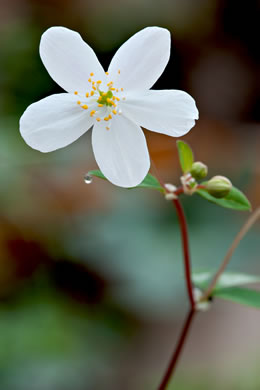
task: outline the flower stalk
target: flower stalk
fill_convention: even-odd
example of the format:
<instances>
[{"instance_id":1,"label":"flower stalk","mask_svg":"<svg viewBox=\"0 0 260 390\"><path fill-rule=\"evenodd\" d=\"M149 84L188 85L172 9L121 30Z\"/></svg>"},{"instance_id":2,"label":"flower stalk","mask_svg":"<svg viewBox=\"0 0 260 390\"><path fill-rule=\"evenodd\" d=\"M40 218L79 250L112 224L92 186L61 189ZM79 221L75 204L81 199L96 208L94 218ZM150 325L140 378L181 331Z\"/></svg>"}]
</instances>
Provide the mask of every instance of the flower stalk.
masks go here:
<instances>
[{"instance_id":1,"label":"flower stalk","mask_svg":"<svg viewBox=\"0 0 260 390\"><path fill-rule=\"evenodd\" d=\"M179 223L182 242L182 246L183 256L185 275L186 287L190 305L190 309L182 328L180 336L167 369L165 373L159 386L158 390L164 390L167 388L168 384L174 373L183 348L195 314L196 310L196 304L194 299L193 292L191 265L189 246L189 239L187 223L184 211L180 201L176 196L172 201L177 213ZM175 195L183 193L183 188L179 188L175 193Z\"/></svg>"},{"instance_id":2,"label":"flower stalk","mask_svg":"<svg viewBox=\"0 0 260 390\"><path fill-rule=\"evenodd\" d=\"M191 309L194 310L195 306L195 303L193 295L193 290L191 274L191 266L189 246L188 230L187 225L186 219L183 208L178 198L172 201L175 207L177 214L179 222L182 240L183 258L184 262L185 276L186 286L190 304Z\"/></svg>"},{"instance_id":3,"label":"flower stalk","mask_svg":"<svg viewBox=\"0 0 260 390\"><path fill-rule=\"evenodd\" d=\"M182 331L176 347L174 351L168 367L160 385L158 389L159 390L164 390L168 387L169 382L173 375L175 371L176 366L184 345L194 317L195 311L195 310L191 308L189 312L183 325Z\"/></svg>"}]
</instances>

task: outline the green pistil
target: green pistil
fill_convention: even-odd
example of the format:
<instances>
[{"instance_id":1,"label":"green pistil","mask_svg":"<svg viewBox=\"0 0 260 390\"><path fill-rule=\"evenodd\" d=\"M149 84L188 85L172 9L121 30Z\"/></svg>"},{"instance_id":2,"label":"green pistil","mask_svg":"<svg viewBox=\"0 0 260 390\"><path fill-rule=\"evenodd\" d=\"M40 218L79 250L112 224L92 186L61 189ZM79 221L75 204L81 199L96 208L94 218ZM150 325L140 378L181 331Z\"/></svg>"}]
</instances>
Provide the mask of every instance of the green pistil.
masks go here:
<instances>
[{"instance_id":1,"label":"green pistil","mask_svg":"<svg viewBox=\"0 0 260 390\"><path fill-rule=\"evenodd\" d=\"M100 97L98 99L98 103L101 104L112 107L112 103L108 102L107 99L112 99L113 95L112 91L108 90L108 91L109 92L105 93L101 91L99 91Z\"/></svg>"}]
</instances>

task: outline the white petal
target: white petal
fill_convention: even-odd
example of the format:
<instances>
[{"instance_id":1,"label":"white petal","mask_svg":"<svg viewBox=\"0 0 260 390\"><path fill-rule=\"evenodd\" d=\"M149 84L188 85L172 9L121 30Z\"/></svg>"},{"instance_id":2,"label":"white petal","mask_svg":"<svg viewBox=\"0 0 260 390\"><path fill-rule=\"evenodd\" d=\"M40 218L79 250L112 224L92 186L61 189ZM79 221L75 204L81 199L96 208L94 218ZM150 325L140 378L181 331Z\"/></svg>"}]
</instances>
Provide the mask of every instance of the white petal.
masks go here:
<instances>
[{"instance_id":1,"label":"white petal","mask_svg":"<svg viewBox=\"0 0 260 390\"><path fill-rule=\"evenodd\" d=\"M93 151L99 168L109 181L118 186L125 187L134 187L141 183L144 178L147 174L150 166L149 156L145 137L140 127L121 115L113 116L110 130L106 130L107 122L102 121L94 125L92 136Z\"/></svg>"},{"instance_id":2,"label":"white petal","mask_svg":"<svg viewBox=\"0 0 260 390\"><path fill-rule=\"evenodd\" d=\"M42 61L53 80L68 92L72 92L77 91L81 93L85 93L89 89L90 85L88 81L91 72L93 72L95 81L99 80L104 81L105 77L104 71L95 54L91 47L83 41L79 33L63 27L51 27L42 36L40 44L40 54Z\"/></svg>"},{"instance_id":3,"label":"white petal","mask_svg":"<svg viewBox=\"0 0 260 390\"><path fill-rule=\"evenodd\" d=\"M108 70L111 78L115 83L116 88L123 88L136 91L146 90L152 87L164 70L169 60L170 54L170 45L171 43L169 30L157 27L148 27L135 34L121 46L114 56ZM120 70L120 75L117 71Z\"/></svg>"},{"instance_id":4,"label":"white petal","mask_svg":"<svg viewBox=\"0 0 260 390\"><path fill-rule=\"evenodd\" d=\"M73 142L88 130L94 124L94 119L89 114L90 108L87 110L82 109L77 103L74 95L65 93L50 96L39 101L29 106L20 119L20 132L26 143L33 148L43 152L49 152L66 146Z\"/></svg>"},{"instance_id":5,"label":"white petal","mask_svg":"<svg viewBox=\"0 0 260 390\"><path fill-rule=\"evenodd\" d=\"M178 137L187 133L195 124L195 119L198 119L198 111L194 100L190 95L183 91L177 90L164 90L160 91L154 90L149 90L140 95L132 96L127 97L126 101L122 105L124 114L146 129L171 136Z\"/></svg>"}]
</instances>

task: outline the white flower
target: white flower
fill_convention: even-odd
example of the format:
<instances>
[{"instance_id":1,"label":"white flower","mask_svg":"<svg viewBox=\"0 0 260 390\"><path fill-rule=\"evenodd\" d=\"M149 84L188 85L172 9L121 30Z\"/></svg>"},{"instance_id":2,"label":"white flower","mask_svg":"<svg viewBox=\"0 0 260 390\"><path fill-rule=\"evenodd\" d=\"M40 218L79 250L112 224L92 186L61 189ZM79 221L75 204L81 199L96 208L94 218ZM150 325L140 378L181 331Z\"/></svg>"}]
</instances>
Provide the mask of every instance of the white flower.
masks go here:
<instances>
[{"instance_id":1,"label":"white flower","mask_svg":"<svg viewBox=\"0 0 260 390\"><path fill-rule=\"evenodd\" d=\"M121 46L114 56L106 73L92 50L82 39L78 33L63 27L52 27L43 34L40 43L40 56L49 74L66 92L47 97L29 106L20 119L20 130L24 140L33 148L46 153L66 146L77 139L93 126L92 143L95 157L100 170L113 184L123 187L133 187L139 184L149 171L150 161L145 136L140 126L156 132L176 137L184 135L193 127L199 115L193 98L185 92L176 90L149 90L163 72L168 62L170 54L170 34L168 30L156 27L145 28L133 36Z\"/></svg>"}]
</instances>

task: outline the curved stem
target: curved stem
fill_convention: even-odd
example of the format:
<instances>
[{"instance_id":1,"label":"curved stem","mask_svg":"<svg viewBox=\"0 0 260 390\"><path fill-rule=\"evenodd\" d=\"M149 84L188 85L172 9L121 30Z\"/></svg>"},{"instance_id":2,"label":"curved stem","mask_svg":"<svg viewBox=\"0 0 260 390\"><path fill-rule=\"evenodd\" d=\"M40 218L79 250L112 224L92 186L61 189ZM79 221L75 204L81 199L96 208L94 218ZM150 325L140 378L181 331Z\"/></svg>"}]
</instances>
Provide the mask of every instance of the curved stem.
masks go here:
<instances>
[{"instance_id":1,"label":"curved stem","mask_svg":"<svg viewBox=\"0 0 260 390\"><path fill-rule=\"evenodd\" d=\"M210 296L217 283L219 278L222 274L227 266L235 250L242 239L247 233L249 230L260 217L260 208L258 208L249 218L243 226L235 238L227 252L227 253L224 259L214 277L209 286L203 295L201 299L201 301L207 300Z\"/></svg>"},{"instance_id":2,"label":"curved stem","mask_svg":"<svg viewBox=\"0 0 260 390\"><path fill-rule=\"evenodd\" d=\"M191 266L190 257L189 246L188 231L186 219L183 209L183 208L178 198L177 199L173 199L173 203L176 209L179 221L182 240L183 256L184 263L185 273L186 286L189 299L192 311L195 307L195 303L193 295L193 290L191 274Z\"/></svg>"},{"instance_id":3,"label":"curved stem","mask_svg":"<svg viewBox=\"0 0 260 390\"><path fill-rule=\"evenodd\" d=\"M183 193L184 191L183 187L180 187L175 190L176 199L173 199L172 202L176 210L179 222L182 244L183 257L185 273L186 287L188 295L190 305L190 309L182 329L181 334L178 341L167 369L164 375L158 390L165 390L167 387L171 378L175 371L176 366L182 351L187 336L193 319L196 311L196 306L193 295L193 289L191 273L191 266L189 246L189 240L188 229L186 219L183 208L177 196ZM161 180L155 165L152 161L153 167L156 173L157 178L163 188L165 188L166 194L168 191L163 181ZM200 186L198 187L202 188L205 186Z\"/></svg>"},{"instance_id":4,"label":"curved stem","mask_svg":"<svg viewBox=\"0 0 260 390\"><path fill-rule=\"evenodd\" d=\"M181 353L187 336L193 319L194 318L195 310L191 308L187 316L184 324L182 330L179 340L173 354L166 372L158 389L159 390L165 390L171 378L175 371L176 366Z\"/></svg>"},{"instance_id":5,"label":"curved stem","mask_svg":"<svg viewBox=\"0 0 260 390\"><path fill-rule=\"evenodd\" d=\"M173 375L180 356L193 319L194 315L196 311L195 303L193 295L193 288L191 274L191 265L189 247L189 240L187 224L185 215L181 204L178 198L172 200L174 206L175 206L179 222L182 241L183 256L185 273L186 286L190 305L190 309L184 324L182 330L180 337L175 348L171 359L158 390L164 390L168 387L169 382Z\"/></svg>"}]
</instances>

